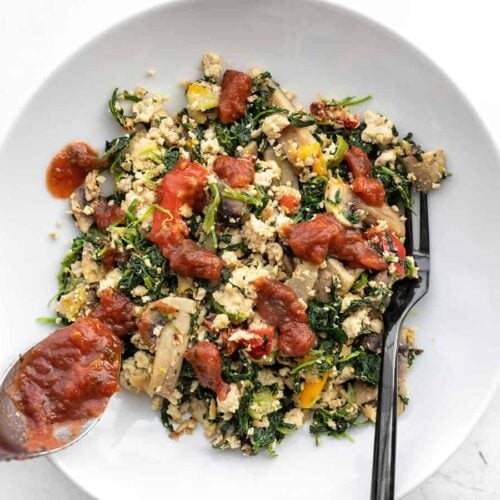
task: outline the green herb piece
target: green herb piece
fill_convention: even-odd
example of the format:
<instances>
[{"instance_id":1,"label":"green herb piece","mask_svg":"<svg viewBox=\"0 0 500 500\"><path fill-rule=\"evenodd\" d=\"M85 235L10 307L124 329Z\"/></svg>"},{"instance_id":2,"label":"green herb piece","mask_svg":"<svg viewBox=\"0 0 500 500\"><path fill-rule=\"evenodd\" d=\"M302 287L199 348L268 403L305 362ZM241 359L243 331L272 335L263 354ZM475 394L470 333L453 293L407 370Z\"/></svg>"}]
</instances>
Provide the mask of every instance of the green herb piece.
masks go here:
<instances>
[{"instance_id":1,"label":"green herb piece","mask_svg":"<svg viewBox=\"0 0 500 500\"><path fill-rule=\"evenodd\" d=\"M353 285L352 288L353 289L357 291L358 291L364 288L364 287L368 282L368 276L366 272L362 272L361 274Z\"/></svg>"},{"instance_id":2,"label":"green herb piece","mask_svg":"<svg viewBox=\"0 0 500 500\"><path fill-rule=\"evenodd\" d=\"M290 122L290 124L298 128L310 126L315 124L316 122L313 116L309 113L302 111L299 111L289 114L288 119Z\"/></svg>"},{"instance_id":3,"label":"green herb piece","mask_svg":"<svg viewBox=\"0 0 500 500\"><path fill-rule=\"evenodd\" d=\"M217 238L215 230L215 221L217 210L221 200L217 184L213 183L209 185L210 191L212 195L212 200L209 205L206 212L205 217L202 224L202 230L206 235L211 235L213 247L217 249Z\"/></svg>"},{"instance_id":4,"label":"green herb piece","mask_svg":"<svg viewBox=\"0 0 500 500\"><path fill-rule=\"evenodd\" d=\"M346 107L358 105L372 99L371 94L362 98L356 99L356 96L348 96L343 99L339 100L332 99L325 102L326 105L338 107Z\"/></svg>"},{"instance_id":5,"label":"green herb piece","mask_svg":"<svg viewBox=\"0 0 500 500\"><path fill-rule=\"evenodd\" d=\"M393 205L401 202L405 207L410 208L412 207L412 201L410 193L410 183L407 179L406 174L400 167L394 170L385 166L378 166L373 168L372 173L373 177L374 177L381 181L384 186L385 191L387 195L389 204Z\"/></svg>"},{"instance_id":6,"label":"green herb piece","mask_svg":"<svg viewBox=\"0 0 500 500\"><path fill-rule=\"evenodd\" d=\"M54 325L58 324L57 322L57 318L53 317L40 317L36 318L36 321L41 324L45 324Z\"/></svg>"},{"instance_id":7,"label":"green herb piece","mask_svg":"<svg viewBox=\"0 0 500 500\"><path fill-rule=\"evenodd\" d=\"M340 135L336 135L336 149L332 159L327 166L330 168L338 166L342 161L346 152L349 148L349 145L345 139Z\"/></svg>"},{"instance_id":8,"label":"green herb piece","mask_svg":"<svg viewBox=\"0 0 500 500\"><path fill-rule=\"evenodd\" d=\"M235 189L225 186L222 195L228 198L243 202L250 205L257 207L262 207L263 203L262 199L248 194L240 191L236 191Z\"/></svg>"},{"instance_id":9,"label":"green herb piece","mask_svg":"<svg viewBox=\"0 0 500 500\"><path fill-rule=\"evenodd\" d=\"M366 123L361 123L361 125L355 129L350 130L346 130L343 134L349 145L349 146L353 146L358 147L362 149L369 155L371 154L374 149L374 145L370 143L364 142L361 137L363 131L366 127Z\"/></svg>"},{"instance_id":10,"label":"green herb piece","mask_svg":"<svg viewBox=\"0 0 500 500\"><path fill-rule=\"evenodd\" d=\"M135 134L128 135L127 135L113 139L112 141L106 141L105 152L101 159L107 162L108 167L117 181L123 174L123 170L121 168L121 164L124 160L124 153L134 135Z\"/></svg>"},{"instance_id":11,"label":"green herb piece","mask_svg":"<svg viewBox=\"0 0 500 500\"><path fill-rule=\"evenodd\" d=\"M171 148L167 150L163 159L163 162L166 166L166 172L170 172L176 164L178 161L180 154L179 150L176 148Z\"/></svg>"},{"instance_id":12,"label":"green herb piece","mask_svg":"<svg viewBox=\"0 0 500 500\"><path fill-rule=\"evenodd\" d=\"M138 102L142 99L132 94L131 94L126 91L120 92L118 88L115 88L110 99L108 103L109 110L114 117L121 126L125 126L126 122L126 119L130 117L124 115L124 111L121 106L117 102L119 98L129 101L134 102Z\"/></svg>"},{"instance_id":13,"label":"green herb piece","mask_svg":"<svg viewBox=\"0 0 500 500\"><path fill-rule=\"evenodd\" d=\"M338 365L342 365L348 363L354 368L356 377L373 385L377 385L379 381L381 360L380 356L370 352L361 349L353 352L344 358L338 361Z\"/></svg>"}]
</instances>

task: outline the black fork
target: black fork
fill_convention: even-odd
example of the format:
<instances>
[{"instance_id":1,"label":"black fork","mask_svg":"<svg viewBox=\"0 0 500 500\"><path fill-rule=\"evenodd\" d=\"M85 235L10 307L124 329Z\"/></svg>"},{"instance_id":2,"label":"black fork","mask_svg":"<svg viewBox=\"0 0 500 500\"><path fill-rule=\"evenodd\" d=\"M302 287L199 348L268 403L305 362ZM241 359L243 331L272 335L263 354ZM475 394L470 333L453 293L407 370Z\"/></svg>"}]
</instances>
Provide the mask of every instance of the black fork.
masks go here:
<instances>
[{"instance_id":1,"label":"black fork","mask_svg":"<svg viewBox=\"0 0 500 500\"><path fill-rule=\"evenodd\" d=\"M371 500L394 500L395 486L397 418L398 378L397 359L399 343L399 333L403 322L407 314L420 299L426 294L429 288L430 261L429 231L427 193L420 193L420 234L418 248L414 248L413 221L413 213L410 209L405 210L406 222L406 234L405 245L407 254L414 256L416 265L419 269L419 279L404 279L395 283L390 304L384 314L385 332L378 392L378 399L374 446L371 493Z\"/></svg>"}]
</instances>

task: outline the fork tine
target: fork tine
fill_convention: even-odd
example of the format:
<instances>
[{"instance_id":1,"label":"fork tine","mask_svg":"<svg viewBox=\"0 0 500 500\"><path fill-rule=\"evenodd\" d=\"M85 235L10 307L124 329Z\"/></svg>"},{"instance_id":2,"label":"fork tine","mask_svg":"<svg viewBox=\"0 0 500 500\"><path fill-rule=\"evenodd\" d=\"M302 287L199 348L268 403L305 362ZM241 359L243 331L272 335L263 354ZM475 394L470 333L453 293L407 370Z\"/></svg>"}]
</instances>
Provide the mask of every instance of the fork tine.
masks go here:
<instances>
[{"instance_id":1,"label":"fork tine","mask_svg":"<svg viewBox=\"0 0 500 500\"><path fill-rule=\"evenodd\" d=\"M419 250L420 252L428 254L430 250L429 233L428 207L427 198L427 193L420 192L420 237Z\"/></svg>"},{"instance_id":2,"label":"fork tine","mask_svg":"<svg viewBox=\"0 0 500 500\"><path fill-rule=\"evenodd\" d=\"M413 222L413 212L411 208L405 207L405 216L406 220L405 225L405 230L406 234L404 243L407 255L413 255L414 251L414 245ZM411 196L411 190L410 192L410 198Z\"/></svg>"}]
</instances>

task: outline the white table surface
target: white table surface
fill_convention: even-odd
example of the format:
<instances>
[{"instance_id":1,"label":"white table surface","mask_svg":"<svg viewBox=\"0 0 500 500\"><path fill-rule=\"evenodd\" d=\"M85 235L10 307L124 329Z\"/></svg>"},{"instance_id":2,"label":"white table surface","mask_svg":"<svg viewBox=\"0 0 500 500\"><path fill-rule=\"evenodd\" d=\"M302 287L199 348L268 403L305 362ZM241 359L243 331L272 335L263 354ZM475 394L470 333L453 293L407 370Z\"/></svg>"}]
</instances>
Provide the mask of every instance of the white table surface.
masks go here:
<instances>
[{"instance_id":1,"label":"white table surface","mask_svg":"<svg viewBox=\"0 0 500 500\"><path fill-rule=\"evenodd\" d=\"M498 63L498 51L500 47L500 3L486 0L471 2L424 0L403 2L399 0L343 0L338 2L367 14L398 32L418 46L440 65L459 85L479 111L487 125L500 143L500 67ZM4 138L10 124L25 102L52 69L85 42L114 23L144 8L160 3L156 0L18 0L14 2L4 0L0 13L0 99L2 114L0 122L0 142ZM471 434L451 458L430 478L415 490L406 496L404 500L448 499L461 500L500 500L500 391L497 391L487 411ZM44 458L22 463L0 464L0 497L4 500L90 500L89 496L74 485Z\"/></svg>"}]
</instances>

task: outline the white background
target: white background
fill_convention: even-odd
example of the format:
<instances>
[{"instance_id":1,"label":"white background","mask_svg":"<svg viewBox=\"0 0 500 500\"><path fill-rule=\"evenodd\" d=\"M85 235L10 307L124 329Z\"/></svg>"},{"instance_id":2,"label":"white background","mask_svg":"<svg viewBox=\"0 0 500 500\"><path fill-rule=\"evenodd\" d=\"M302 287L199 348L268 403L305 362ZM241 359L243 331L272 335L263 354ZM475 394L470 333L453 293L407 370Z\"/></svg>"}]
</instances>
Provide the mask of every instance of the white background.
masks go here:
<instances>
[{"instance_id":1,"label":"white background","mask_svg":"<svg viewBox=\"0 0 500 500\"><path fill-rule=\"evenodd\" d=\"M397 31L422 49L454 79L479 111L492 134L500 144L500 67L498 63L498 51L500 47L500 29L498 25L500 6L497 2L482 0L474 2L455 2L421 0L412 2L402 2L398 0L343 0L338 2L364 13ZM154 0L100 0L16 0L2 3L0 15L0 98L2 117L0 124L0 141L4 138L9 126L25 102L50 71L86 41L112 24L144 8L160 3ZM473 432L461 447L435 474L416 490L406 496L404 500L444 499L491 500L500 498L500 393L498 390L490 407ZM0 464L0 495L3 500L89 500L88 496L77 488L43 458L31 462ZM40 133L50 133L41 125ZM472 370L467 365L463 370Z\"/></svg>"}]
</instances>

